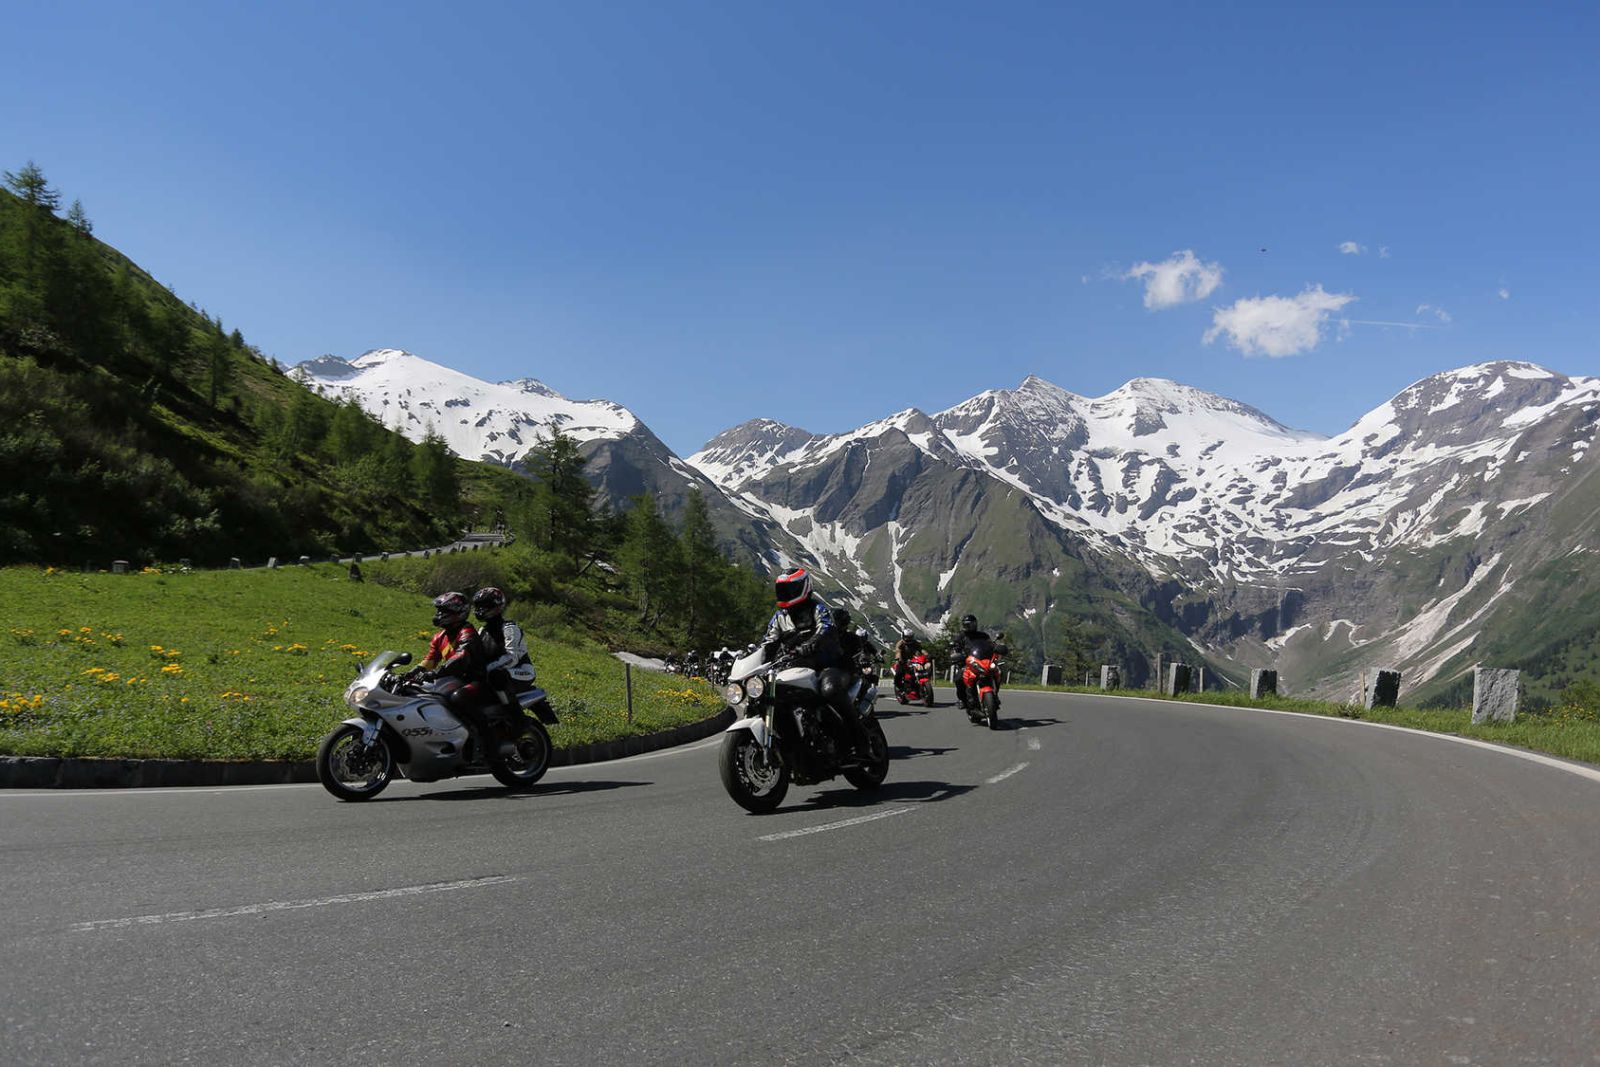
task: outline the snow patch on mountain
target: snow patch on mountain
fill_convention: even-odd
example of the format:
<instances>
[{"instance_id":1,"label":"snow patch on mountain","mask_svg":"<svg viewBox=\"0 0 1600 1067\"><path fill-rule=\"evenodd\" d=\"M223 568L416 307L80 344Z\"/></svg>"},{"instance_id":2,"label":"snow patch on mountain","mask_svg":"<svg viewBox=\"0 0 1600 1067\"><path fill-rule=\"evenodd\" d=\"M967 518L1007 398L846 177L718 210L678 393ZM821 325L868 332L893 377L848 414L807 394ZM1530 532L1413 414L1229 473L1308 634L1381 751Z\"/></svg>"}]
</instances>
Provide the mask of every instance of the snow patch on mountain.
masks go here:
<instances>
[{"instance_id":1,"label":"snow patch on mountain","mask_svg":"<svg viewBox=\"0 0 1600 1067\"><path fill-rule=\"evenodd\" d=\"M642 428L642 424L629 410L607 400L574 401L530 377L499 383L489 383L399 349L375 349L349 361L328 355L297 365L292 375L318 393L333 399L353 399L371 415L413 440L421 440L431 428L460 456L505 464L522 459L552 422L580 442L618 439Z\"/></svg>"}]
</instances>

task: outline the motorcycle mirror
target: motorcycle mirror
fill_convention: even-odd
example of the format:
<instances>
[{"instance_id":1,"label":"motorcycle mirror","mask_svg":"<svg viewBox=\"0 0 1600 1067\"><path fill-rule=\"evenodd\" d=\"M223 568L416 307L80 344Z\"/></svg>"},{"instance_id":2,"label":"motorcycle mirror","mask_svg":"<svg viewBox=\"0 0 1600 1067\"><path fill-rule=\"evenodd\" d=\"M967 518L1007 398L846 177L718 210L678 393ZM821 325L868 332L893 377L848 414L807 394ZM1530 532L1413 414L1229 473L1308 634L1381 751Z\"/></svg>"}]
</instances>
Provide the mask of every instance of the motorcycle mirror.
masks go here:
<instances>
[{"instance_id":1,"label":"motorcycle mirror","mask_svg":"<svg viewBox=\"0 0 1600 1067\"><path fill-rule=\"evenodd\" d=\"M403 666L411 663L413 658L410 652L401 652L394 662L397 665Z\"/></svg>"}]
</instances>

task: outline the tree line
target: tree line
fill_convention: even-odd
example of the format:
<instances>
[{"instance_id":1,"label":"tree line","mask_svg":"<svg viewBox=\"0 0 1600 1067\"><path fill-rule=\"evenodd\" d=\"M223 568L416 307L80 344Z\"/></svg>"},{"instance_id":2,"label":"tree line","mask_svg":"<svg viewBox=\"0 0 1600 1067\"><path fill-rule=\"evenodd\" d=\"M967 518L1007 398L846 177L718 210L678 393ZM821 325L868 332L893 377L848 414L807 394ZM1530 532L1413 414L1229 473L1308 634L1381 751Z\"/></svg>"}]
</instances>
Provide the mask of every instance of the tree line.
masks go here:
<instances>
[{"instance_id":1,"label":"tree line","mask_svg":"<svg viewBox=\"0 0 1600 1067\"><path fill-rule=\"evenodd\" d=\"M185 302L96 237L87 211L77 199L60 215L64 197L33 162L0 176L0 460L0 562L107 563L112 557L148 561L189 557L202 561L341 549L358 551L434 542L458 527L462 510L461 466L435 434L416 445L349 405L335 405L285 377L279 364L214 315Z\"/></svg>"}]
</instances>

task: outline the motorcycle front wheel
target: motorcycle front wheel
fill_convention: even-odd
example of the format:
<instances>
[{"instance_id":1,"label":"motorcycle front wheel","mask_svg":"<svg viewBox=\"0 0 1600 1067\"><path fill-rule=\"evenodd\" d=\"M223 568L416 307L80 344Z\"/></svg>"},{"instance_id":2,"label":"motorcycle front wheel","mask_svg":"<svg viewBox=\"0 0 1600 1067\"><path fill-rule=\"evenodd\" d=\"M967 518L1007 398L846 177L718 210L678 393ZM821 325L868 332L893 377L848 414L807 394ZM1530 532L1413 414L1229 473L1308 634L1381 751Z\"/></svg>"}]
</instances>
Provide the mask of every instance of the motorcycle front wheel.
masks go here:
<instances>
[{"instance_id":1,"label":"motorcycle front wheel","mask_svg":"<svg viewBox=\"0 0 1600 1067\"><path fill-rule=\"evenodd\" d=\"M982 694L982 711L990 730L998 729L998 718L997 714L998 706L997 694L992 690Z\"/></svg>"},{"instance_id":2,"label":"motorcycle front wheel","mask_svg":"<svg viewBox=\"0 0 1600 1067\"><path fill-rule=\"evenodd\" d=\"M931 684L924 686L923 695L923 701L926 707L930 708L934 707L934 692Z\"/></svg>"},{"instance_id":3,"label":"motorcycle front wheel","mask_svg":"<svg viewBox=\"0 0 1600 1067\"><path fill-rule=\"evenodd\" d=\"M527 718L521 725L521 731L514 740L516 751L514 755L503 758L496 756L489 760L490 771L501 784L512 790L523 790L531 787L543 777L550 765L553 746L547 731L541 722Z\"/></svg>"},{"instance_id":4,"label":"motorcycle front wheel","mask_svg":"<svg viewBox=\"0 0 1600 1067\"><path fill-rule=\"evenodd\" d=\"M757 814L770 813L782 803L789 785L789 771L780 758L769 754L750 732L743 730L726 735L719 752L719 768L722 781L730 797L745 810Z\"/></svg>"},{"instance_id":5,"label":"motorcycle front wheel","mask_svg":"<svg viewBox=\"0 0 1600 1067\"><path fill-rule=\"evenodd\" d=\"M319 747L316 764L319 781L328 792L341 800L350 801L369 800L382 792L393 779L396 763L387 742L380 736L372 746L365 745L363 740L364 730L352 724L343 724L327 736Z\"/></svg>"},{"instance_id":6,"label":"motorcycle front wheel","mask_svg":"<svg viewBox=\"0 0 1600 1067\"><path fill-rule=\"evenodd\" d=\"M862 765L845 768L843 773L847 781L860 790L875 790L881 786L886 777L889 766L889 759L887 741L880 724L874 719L869 719L863 724L868 741L868 761Z\"/></svg>"}]
</instances>

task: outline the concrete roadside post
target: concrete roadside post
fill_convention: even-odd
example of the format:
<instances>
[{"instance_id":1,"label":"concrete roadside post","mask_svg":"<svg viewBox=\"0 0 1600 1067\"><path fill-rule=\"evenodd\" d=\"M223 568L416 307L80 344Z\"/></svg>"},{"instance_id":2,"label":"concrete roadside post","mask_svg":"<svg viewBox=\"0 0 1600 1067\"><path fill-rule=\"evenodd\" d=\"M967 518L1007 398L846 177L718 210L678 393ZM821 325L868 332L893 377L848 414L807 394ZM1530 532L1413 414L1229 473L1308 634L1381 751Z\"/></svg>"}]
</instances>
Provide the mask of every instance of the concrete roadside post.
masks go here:
<instances>
[{"instance_id":1,"label":"concrete roadside post","mask_svg":"<svg viewBox=\"0 0 1600 1067\"><path fill-rule=\"evenodd\" d=\"M1250 699L1258 700L1277 694L1277 671L1269 669L1252 669L1250 679Z\"/></svg>"},{"instance_id":2,"label":"concrete roadside post","mask_svg":"<svg viewBox=\"0 0 1600 1067\"><path fill-rule=\"evenodd\" d=\"M1166 685L1165 662L1164 654L1158 653L1155 662L1155 673L1153 679L1153 683L1154 687L1160 690Z\"/></svg>"},{"instance_id":3,"label":"concrete roadside post","mask_svg":"<svg viewBox=\"0 0 1600 1067\"><path fill-rule=\"evenodd\" d=\"M124 574L129 572L129 562L125 560L114 560L112 564L112 573L117 574Z\"/></svg>"},{"instance_id":4,"label":"concrete roadside post","mask_svg":"<svg viewBox=\"0 0 1600 1067\"><path fill-rule=\"evenodd\" d=\"M1175 696L1188 692L1191 686L1192 670L1191 665L1180 663L1173 663L1168 666L1168 678L1164 691L1167 696Z\"/></svg>"},{"instance_id":5,"label":"concrete roadside post","mask_svg":"<svg viewBox=\"0 0 1600 1067\"><path fill-rule=\"evenodd\" d=\"M631 725L633 721L633 690L631 674L631 664L624 662L626 695L627 705L627 722Z\"/></svg>"},{"instance_id":6,"label":"concrete roadside post","mask_svg":"<svg viewBox=\"0 0 1600 1067\"><path fill-rule=\"evenodd\" d=\"M1048 686L1057 686L1061 684L1062 680L1062 667L1047 664L1043 666L1041 676L1041 685Z\"/></svg>"},{"instance_id":7,"label":"concrete roadside post","mask_svg":"<svg viewBox=\"0 0 1600 1067\"><path fill-rule=\"evenodd\" d=\"M277 569L279 565L278 557L274 556L270 557L266 565L268 569Z\"/></svg>"},{"instance_id":8,"label":"concrete roadside post","mask_svg":"<svg viewBox=\"0 0 1600 1067\"><path fill-rule=\"evenodd\" d=\"M1120 668L1116 665L1102 665L1100 673L1100 689L1105 690L1113 690L1120 689L1122 685L1120 674Z\"/></svg>"},{"instance_id":9,"label":"concrete roadside post","mask_svg":"<svg viewBox=\"0 0 1600 1067\"><path fill-rule=\"evenodd\" d=\"M1394 670L1377 670L1369 687L1366 683L1366 676L1364 672L1364 706L1368 709L1379 707L1396 707L1401 680L1401 672Z\"/></svg>"},{"instance_id":10,"label":"concrete roadside post","mask_svg":"<svg viewBox=\"0 0 1600 1067\"><path fill-rule=\"evenodd\" d=\"M1477 724L1492 722L1513 722L1519 705L1520 687L1520 671L1515 669L1500 669L1475 667L1473 673L1473 698L1471 722Z\"/></svg>"}]
</instances>

